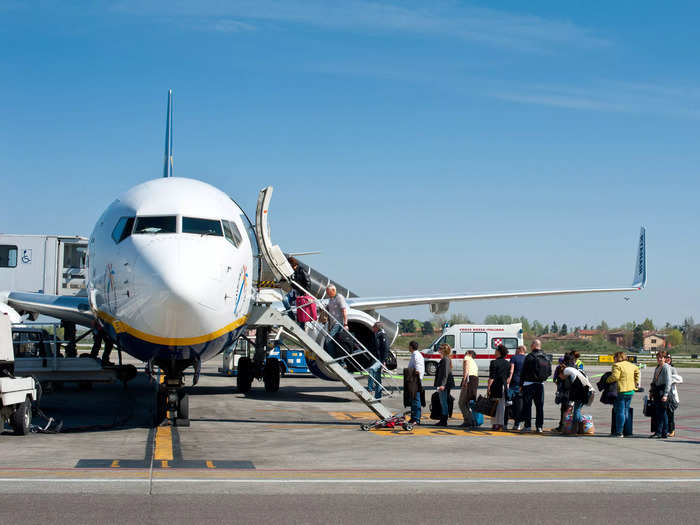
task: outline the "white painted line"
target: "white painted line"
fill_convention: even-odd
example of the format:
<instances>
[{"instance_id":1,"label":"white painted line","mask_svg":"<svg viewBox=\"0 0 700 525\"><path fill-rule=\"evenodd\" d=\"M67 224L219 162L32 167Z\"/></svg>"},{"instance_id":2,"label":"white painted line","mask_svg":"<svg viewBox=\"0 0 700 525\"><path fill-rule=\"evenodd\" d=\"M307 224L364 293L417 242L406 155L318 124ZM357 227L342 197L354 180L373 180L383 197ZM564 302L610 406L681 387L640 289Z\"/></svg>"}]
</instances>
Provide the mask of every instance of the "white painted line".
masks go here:
<instances>
[{"instance_id":1,"label":"white painted line","mask_svg":"<svg viewBox=\"0 0 700 525\"><path fill-rule=\"evenodd\" d=\"M308 484L383 484L387 483L416 484L501 484L505 483L516 484L579 483L593 482L624 483L700 483L700 478L620 478L536 479L417 479L286 479L220 479L188 478L164 479L154 478L152 483L219 483L242 484L268 484L285 483ZM70 479L60 478L0 478L0 482L10 482L15 483L24 481L28 482L61 483L138 483L148 484L150 480L146 479L115 479L93 478Z\"/></svg>"}]
</instances>

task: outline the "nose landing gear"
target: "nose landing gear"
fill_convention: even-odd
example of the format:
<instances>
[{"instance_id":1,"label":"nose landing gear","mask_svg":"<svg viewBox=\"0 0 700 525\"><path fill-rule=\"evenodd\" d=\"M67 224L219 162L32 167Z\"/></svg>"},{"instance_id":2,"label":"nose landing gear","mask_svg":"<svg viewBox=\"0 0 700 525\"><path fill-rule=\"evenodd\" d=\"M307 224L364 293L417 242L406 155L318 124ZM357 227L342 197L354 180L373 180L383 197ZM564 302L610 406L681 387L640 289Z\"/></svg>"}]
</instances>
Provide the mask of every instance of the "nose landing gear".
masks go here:
<instances>
[{"instance_id":1,"label":"nose landing gear","mask_svg":"<svg viewBox=\"0 0 700 525\"><path fill-rule=\"evenodd\" d=\"M190 427L189 411L189 395L184 389L184 384L182 372L175 374L170 374L166 373L158 389L156 397L155 424L161 426L167 419L172 426Z\"/></svg>"}]
</instances>

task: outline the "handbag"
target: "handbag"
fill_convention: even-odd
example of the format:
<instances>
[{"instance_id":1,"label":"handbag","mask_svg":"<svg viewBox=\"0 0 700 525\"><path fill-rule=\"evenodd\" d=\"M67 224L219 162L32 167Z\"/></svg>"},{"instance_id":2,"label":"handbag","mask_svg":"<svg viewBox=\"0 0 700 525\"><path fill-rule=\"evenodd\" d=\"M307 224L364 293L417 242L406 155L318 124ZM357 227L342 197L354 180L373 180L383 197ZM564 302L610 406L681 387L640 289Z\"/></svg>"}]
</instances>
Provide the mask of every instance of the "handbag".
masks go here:
<instances>
[{"instance_id":1,"label":"handbag","mask_svg":"<svg viewBox=\"0 0 700 525\"><path fill-rule=\"evenodd\" d=\"M653 417L655 413L655 410L654 401L647 396L644 396L643 401L643 415L647 417Z\"/></svg>"},{"instance_id":2,"label":"handbag","mask_svg":"<svg viewBox=\"0 0 700 525\"><path fill-rule=\"evenodd\" d=\"M397 367L397 359L396 354L395 354L391 351L389 351L386 358L386 363L385 365L387 369L392 371L396 369Z\"/></svg>"},{"instance_id":3,"label":"handbag","mask_svg":"<svg viewBox=\"0 0 700 525\"><path fill-rule=\"evenodd\" d=\"M491 399L487 398L482 395L479 395L475 403L475 410L480 413L490 417L494 417L497 409L498 401L497 399Z\"/></svg>"},{"instance_id":4,"label":"handbag","mask_svg":"<svg viewBox=\"0 0 700 525\"><path fill-rule=\"evenodd\" d=\"M591 388L589 388L588 391L587 400L585 404L586 406L590 406L593 404L595 397L595 391Z\"/></svg>"}]
</instances>

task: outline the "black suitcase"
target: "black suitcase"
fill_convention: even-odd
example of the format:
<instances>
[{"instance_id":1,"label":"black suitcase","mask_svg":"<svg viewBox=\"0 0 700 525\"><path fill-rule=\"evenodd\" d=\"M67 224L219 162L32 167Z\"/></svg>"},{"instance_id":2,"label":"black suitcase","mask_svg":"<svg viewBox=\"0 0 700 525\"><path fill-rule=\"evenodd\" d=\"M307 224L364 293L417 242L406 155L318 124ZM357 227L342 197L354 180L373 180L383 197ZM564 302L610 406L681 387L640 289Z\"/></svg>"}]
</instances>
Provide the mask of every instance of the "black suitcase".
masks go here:
<instances>
[{"instance_id":1,"label":"black suitcase","mask_svg":"<svg viewBox=\"0 0 700 525\"><path fill-rule=\"evenodd\" d=\"M439 397L439 392L435 391L431 396L430 409L430 419L435 420L440 420L442 417L442 412L441 403ZM452 417L454 401L454 398L449 394L447 398L448 404L448 409L449 417Z\"/></svg>"},{"instance_id":2,"label":"black suitcase","mask_svg":"<svg viewBox=\"0 0 700 525\"><path fill-rule=\"evenodd\" d=\"M624 428L622 432L624 436L629 436L633 435L633 408L629 406L629 411L625 423ZM619 432L616 427L615 418L615 410L613 410L611 420L611 434L618 434Z\"/></svg>"}]
</instances>

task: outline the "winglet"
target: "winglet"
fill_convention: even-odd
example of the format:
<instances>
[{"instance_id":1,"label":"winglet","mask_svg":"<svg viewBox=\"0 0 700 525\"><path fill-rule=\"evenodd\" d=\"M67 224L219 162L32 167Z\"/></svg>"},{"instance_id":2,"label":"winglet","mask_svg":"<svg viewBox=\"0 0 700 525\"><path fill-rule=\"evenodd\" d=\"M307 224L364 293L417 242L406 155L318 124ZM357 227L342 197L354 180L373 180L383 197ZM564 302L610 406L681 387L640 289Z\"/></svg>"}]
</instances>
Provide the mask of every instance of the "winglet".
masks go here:
<instances>
[{"instance_id":1,"label":"winglet","mask_svg":"<svg viewBox=\"0 0 700 525\"><path fill-rule=\"evenodd\" d=\"M173 155L172 112L172 90L169 90L168 95L165 141L165 147L164 166L163 177L173 177Z\"/></svg>"},{"instance_id":2,"label":"winglet","mask_svg":"<svg viewBox=\"0 0 700 525\"><path fill-rule=\"evenodd\" d=\"M646 267L646 252L645 229L642 225L640 232L638 252L636 258L634 279L632 286L640 290L645 287L647 278Z\"/></svg>"}]
</instances>

